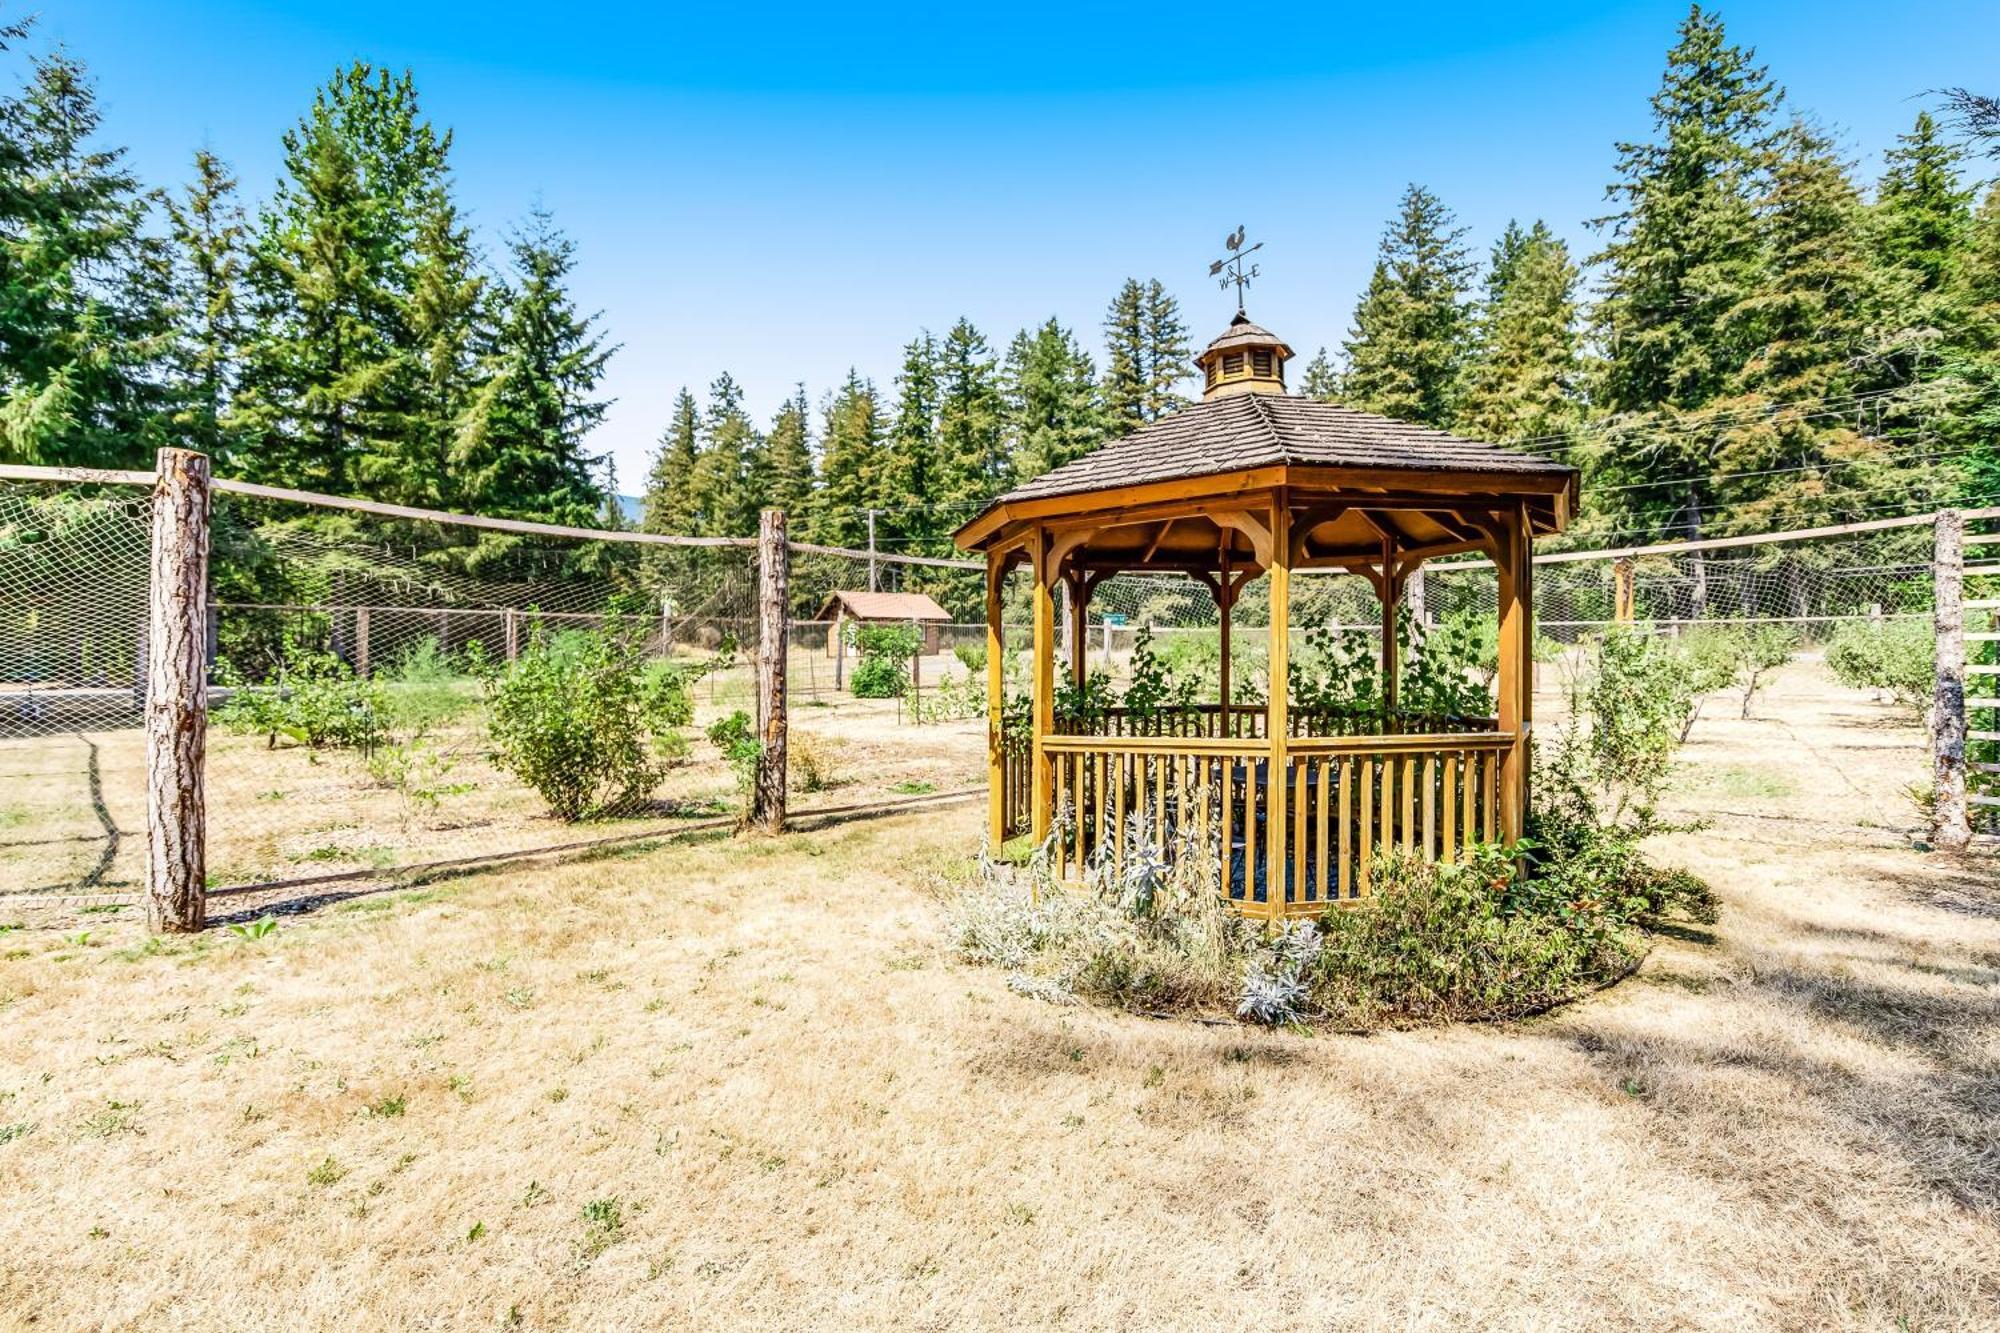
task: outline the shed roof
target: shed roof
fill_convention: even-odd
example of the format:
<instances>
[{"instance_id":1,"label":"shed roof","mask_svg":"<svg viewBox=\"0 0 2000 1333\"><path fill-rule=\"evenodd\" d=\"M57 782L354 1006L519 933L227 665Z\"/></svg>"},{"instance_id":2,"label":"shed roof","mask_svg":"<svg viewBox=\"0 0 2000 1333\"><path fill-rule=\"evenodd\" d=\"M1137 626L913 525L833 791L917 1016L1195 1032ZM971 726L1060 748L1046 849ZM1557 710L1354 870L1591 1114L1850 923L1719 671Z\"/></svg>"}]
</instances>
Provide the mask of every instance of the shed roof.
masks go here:
<instances>
[{"instance_id":1,"label":"shed roof","mask_svg":"<svg viewBox=\"0 0 2000 1333\"><path fill-rule=\"evenodd\" d=\"M848 618L866 621L949 621L949 615L932 597L922 593L888 592L873 592L861 590L836 590L830 594L815 618L822 621L834 618L838 608L844 606Z\"/></svg>"}]
</instances>

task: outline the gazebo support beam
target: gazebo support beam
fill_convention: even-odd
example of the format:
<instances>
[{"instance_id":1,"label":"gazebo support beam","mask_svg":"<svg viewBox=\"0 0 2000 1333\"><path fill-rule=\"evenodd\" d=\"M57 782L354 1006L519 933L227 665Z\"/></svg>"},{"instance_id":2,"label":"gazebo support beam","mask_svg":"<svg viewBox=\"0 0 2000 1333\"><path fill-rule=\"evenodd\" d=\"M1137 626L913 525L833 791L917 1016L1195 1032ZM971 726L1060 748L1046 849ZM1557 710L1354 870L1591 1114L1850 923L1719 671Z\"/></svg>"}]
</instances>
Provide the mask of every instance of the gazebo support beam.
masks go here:
<instances>
[{"instance_id":1,"label":"gazebo support beam","mask_svg":"<svg viewBox=\"0 0 2000 1333\"><path fill-rule=\"evenodd\" d=\"M1235 589L1231 580L1230 553L1226 534L1219 556L1219 575L1213 589L1219 615L1219 665L1218 735L1226 739L1232 734L1229 721L1231 686L1230 672L1232 611Z\"/></svg>"},{"instance_id":2,"label":"gazebo support beam","mask_svg":"<svg viewBox=\"0 0 2000 1333\"><path fill-rule=\"evenodd\" d=\"M1269 621L1267 727L1269 750L1266 792L1266 851L1265 868L1267 917L1274 923L1285 918L1291 865L1287 848L1290 788L1288 754L1289 666L1290 513L1287 494L1280 490L1273 506L1269 566Z\"/></svg>"},{"instance_id":3,"label":"gazebo support beam","mask_svg":"<svg viewBox=\"0 0 2000 1333\"><path fill-rule=\"evenodd\" d=\"M1499 730L1514 737L1501 770L1500 804L1501 839L1511 844L1525 833L1531 747L1533 663L1532 658L1532 550L1527 506L1517 503L1510 511L1498 515L1495 548L1499 608L1497 688L1497 719Z\"/></svg>"},{"instance_id":4,"label":"gazebo support beam","mask_svg":"<svg viewBox=\"0 0 2000 1333\"><path fill-rule=\"evenodd\" d=\"M1031 548L1033 584L1031 611L1033 643L1032 686L1033 713L1032 726L1033 747L1032 758L1031 834L1038 847L1048 838L1052 817L1052 776L1044 741L1053 730L1054 656L1055 633L1053 595L1054 572L1047 533L1039 527L1035 530Z\"/></svg>"},{"instance_id":5,"label":"gazebo support beam","mask_svg":"<svg viewBox=\"0 0 2000 1333\"><path fill-rule=\"evenodd\" d=\"M992 550L987 555L985 592L989 799L988 844L995 855L1006 838L1004 760L1004 721L1005 655L1002 588L1008 560L1000 550Z\"/></svg>"}]
</instances>

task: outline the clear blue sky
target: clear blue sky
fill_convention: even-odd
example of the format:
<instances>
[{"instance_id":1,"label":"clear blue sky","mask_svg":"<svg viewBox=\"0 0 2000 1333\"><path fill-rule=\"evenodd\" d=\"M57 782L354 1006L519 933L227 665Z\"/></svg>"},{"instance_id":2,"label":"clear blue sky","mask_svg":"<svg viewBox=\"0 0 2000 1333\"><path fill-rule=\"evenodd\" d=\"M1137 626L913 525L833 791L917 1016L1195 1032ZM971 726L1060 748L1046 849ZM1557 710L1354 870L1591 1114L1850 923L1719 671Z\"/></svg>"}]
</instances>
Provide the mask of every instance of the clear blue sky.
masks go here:
<instances>
[{"instance_id":1,"label":"clear blue sky","mask_svg":"<svg viewBox=\"0 0 2000 1333\"><path fill-rule=\"evenodd\" d=\"M607 388L619 400L599 437L633 491L677 388L734 372L764 419L800 379L816 399L853 365L888 387L903 341L967 314L1001 347L1016 328L1056 315L1098 347L1101 310L1124 276L1161 277L1181 298L1199 339L1225 323L1233 305L1202 276L1225 231L1242 221L1268 245L1250 310L1303 351L1338 345L1385 219L1409 180L1441 193L1484 247L1510 217L1542 217L1586 250L1618 140L1646 132L1647 102L1685 6L1678 3L1343 5L1151 4L1128 14L1082 6L592 4L48 0L41 34L64 41L97 74L110 138L150 183L183 180L192 149L205 143L233 164L253 199L269 192L280 136L336 64L357 57L415 71L430 115L455 130L461 196L491 238L539 198L581 245L580 296L621 344ZM2000 20L1992 2L1823 3L1725 3L1732 36L1755 46L1796 103L1842 131L1868 177L1929 88L1960 83L2000 93Z\"/></svg>"}]
</instances>

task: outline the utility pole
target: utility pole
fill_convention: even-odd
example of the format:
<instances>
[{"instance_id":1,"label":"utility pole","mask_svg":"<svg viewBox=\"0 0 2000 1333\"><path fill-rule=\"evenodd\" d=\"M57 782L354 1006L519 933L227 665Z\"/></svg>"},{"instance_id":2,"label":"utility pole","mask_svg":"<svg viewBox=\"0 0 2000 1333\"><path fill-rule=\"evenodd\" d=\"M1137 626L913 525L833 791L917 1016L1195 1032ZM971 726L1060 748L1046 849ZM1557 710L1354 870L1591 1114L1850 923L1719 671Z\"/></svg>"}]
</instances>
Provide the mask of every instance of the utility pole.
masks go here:
<instances>
[{"instance_id":1,"label":"utility pole","mask_svg":"<svg viewBox=\"0 0 2000 1333\"><path fill-rule=\"evenodd\" d=\"M877 510L871 507L867 511L868 545L869 556L868 567L868 584L870 593L878 591L878 566L876 558L876 526L875 522Z\"/></svg>"}]
</instances>

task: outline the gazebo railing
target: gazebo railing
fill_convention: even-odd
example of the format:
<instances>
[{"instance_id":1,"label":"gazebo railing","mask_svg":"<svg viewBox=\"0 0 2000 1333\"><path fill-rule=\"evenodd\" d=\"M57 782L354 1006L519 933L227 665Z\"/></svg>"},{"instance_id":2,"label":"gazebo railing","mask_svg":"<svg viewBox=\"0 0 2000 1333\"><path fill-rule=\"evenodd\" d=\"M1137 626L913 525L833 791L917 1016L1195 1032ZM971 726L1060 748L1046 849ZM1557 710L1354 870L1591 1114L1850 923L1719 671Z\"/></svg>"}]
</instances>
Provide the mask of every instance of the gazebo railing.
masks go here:
<instances>
[{"instance_id":1,"label":"gazebo railing","mask_svg":"<svg viewBox=\"0 0 2000 1333\"><path fill-rule=\"evenodd\" d=\"M1268 737L1267 710L1260 704L1233 705L1225 715L1218 704L1200 704L1168 709L1136 711L1120 706L1106 707L1085 717L1055 720L1058 734L1124 737L1173 737L1254 740ZM1304 708L1294 704L1288 711L1288 735L1295 737L1426 734L1492 730L1497 724L1495 718L1446 716L1410 712L1358 713L1341 710Z\"/></svg>"},{"instance_id":2,"label":"gazebo railing","mask_svg":"<svg viewBox=\"0 0 2000 1333\"><path fill-rule=\"evenodd\" d=\"M1472 844L1500 838L1498 804L1502 766L1514 738L1495 730L1425 734L1305 737L1288 740L1282 780L1287 784L1286 823L1276 868L1272 867L1270 749L1243 739L1053 735L1043 743L1051 764L1053 804L1064 825L1055 841L1058 878L1079 882L1094 865L1122 877L1132 856L1194 854L1215 857L1218 876L1230 899L1247 912L1268 913L1275 891L1282 914L1308 916L1369 893L1375 866L1384 853L1399 851L1430 860L1458 860Z\"/></svg>"}]
</instances>

